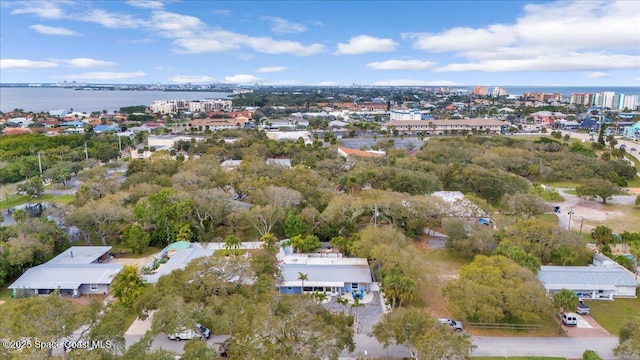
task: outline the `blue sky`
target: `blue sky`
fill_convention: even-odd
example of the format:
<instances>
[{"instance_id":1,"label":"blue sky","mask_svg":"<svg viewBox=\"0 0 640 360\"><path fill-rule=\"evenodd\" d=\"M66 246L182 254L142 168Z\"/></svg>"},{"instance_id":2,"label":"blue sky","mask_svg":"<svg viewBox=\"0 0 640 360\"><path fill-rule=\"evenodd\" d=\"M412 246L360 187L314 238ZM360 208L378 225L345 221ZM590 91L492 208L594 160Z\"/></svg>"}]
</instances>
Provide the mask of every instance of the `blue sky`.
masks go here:
<instances>
[{"instance_id":1,"label":"blue sky","mask_svg":"<svg viewBox=\"0 0 640 360\"><path fill-rule=\"evenodd\" d=\"M289 85L411 85L442 86L507 85L516 86L636 86L640 84L640 1L366 1L67 1L4 1L0 2L0 83L73 81L91 83L206 83L225 82L242 84Z\"/></svg>"}]
</instances>

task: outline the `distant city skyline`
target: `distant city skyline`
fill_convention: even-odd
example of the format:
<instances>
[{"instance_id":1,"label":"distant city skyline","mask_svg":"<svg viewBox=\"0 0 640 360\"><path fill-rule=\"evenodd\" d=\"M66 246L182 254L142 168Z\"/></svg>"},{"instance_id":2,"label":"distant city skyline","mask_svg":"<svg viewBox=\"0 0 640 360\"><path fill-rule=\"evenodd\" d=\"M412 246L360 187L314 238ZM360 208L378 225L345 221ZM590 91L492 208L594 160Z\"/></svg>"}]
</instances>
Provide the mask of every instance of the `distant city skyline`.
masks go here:
<instances>
[{"instance_id":1,"label":"distant city skyline","mask_svg":"<svg viewBox=\"0 0 640 360\"><path fill-rule=\"evenodd\" d=\"M0 6L0 83L44 83L69 82L111 84L202 84L221 83L277 85L344 86L355 84L378 86L534 86L640 86L640 2L636 1L395 1L349 1L343 2L297 1L162 1L148 0L79 2L50 0L46 1L1 1Z\"/></svg>"}]
</instances>

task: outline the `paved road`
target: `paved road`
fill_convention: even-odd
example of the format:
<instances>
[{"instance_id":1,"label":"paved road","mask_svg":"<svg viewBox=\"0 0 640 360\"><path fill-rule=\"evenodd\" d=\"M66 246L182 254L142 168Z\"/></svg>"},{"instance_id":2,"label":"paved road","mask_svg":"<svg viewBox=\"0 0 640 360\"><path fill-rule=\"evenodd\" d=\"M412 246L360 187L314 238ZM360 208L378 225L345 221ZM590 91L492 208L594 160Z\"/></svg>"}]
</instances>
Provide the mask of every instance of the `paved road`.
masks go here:
<instances>
[{"instance_id":1,"label":"paved road","mask_svg":"<svg viewBox=\"0 0 640 360\"><path fill-rule=\"evenodd\" d=\"M477 347L472 354L474 356L545 356L549 357L582 358L582 355L585 350L594 350L604 359L616 359L612 350L618 343L618 338L612 337L554 338L508 337L473 337L473 342Z\"/></svg>"}]
</instances>

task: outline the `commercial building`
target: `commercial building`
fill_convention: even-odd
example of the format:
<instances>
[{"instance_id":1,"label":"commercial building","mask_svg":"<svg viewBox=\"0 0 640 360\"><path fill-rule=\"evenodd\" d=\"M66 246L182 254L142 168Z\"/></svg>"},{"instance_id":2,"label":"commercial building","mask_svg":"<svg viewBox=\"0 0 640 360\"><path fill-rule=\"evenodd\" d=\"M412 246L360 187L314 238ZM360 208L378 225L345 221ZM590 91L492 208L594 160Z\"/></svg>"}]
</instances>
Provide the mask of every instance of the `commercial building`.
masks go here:
<instances>
[{"instance_id":1,"label":"commercial building","mask_svg":"<svg viewBox=\"0 0 640 360\"><path fill-rule=\"evenodd\" d=\"M403 121L391 121L386 124L386 129L390 131L397 131L399 134L412 135L424 134L422 135L460 134L462 132L476 132L492 134L498 134L503 132L508 128L509 124L496 119L472 118L474 119L448 120L435 120Z\"/></svg>"},{"instance_id":2,"label":"commercial building","mask_svg":"<svg viewBox=\"0 0 640 360\"><path fill-rule=\"evenodd\" d=\"M390 120L393 121L399 121L418 120L422 120L422 115L419 110L414 109L410 109L412 110L391 110L390 113Z\"/></svg>"}]
</instances>

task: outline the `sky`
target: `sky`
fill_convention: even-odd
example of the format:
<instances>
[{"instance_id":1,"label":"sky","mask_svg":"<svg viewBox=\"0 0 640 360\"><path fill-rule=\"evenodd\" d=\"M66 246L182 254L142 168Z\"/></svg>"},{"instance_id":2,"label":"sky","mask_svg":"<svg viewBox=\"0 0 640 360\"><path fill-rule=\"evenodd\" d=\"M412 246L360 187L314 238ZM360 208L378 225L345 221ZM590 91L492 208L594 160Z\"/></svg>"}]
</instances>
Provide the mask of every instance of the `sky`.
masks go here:
<instances>
[{"instance_id":1,"label":"sky","mask_svg":"<svg viewBox=\"0 0 640 360\"><path fill-rule=\"evenodd\" d=\"M40 1L1 1L0 6L0 83L41 83L70 82L112 84L208 84L221 82L248 85L304 85L327 86L359 84L385 86L464 86L488 85L519 86L640 86L640 0L610 1L479 1L179 1L175 0L85 1L54 0Z\"/></svg>"}]
</instances>

